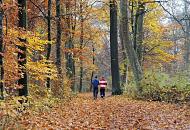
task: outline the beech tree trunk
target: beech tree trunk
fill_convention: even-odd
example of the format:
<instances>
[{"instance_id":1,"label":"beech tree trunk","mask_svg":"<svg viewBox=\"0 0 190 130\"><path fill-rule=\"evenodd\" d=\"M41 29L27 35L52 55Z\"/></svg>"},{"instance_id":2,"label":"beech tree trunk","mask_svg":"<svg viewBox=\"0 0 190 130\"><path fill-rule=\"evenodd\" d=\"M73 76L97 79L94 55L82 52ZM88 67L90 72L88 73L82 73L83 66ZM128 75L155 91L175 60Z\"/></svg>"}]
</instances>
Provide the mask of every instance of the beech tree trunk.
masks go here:
<instances>
[{"instance_id":1,"label":"beech tree trunk","mask_svg":"<svg viewBox=\"0 0 190 130\"><path fill-rule=\"evenodd\" d=\"M128 0L121 0L120 4L121 12L121 33L123 37L122 38L122 42L126 43L125 44L127 55L132 68L133 73L135 78L136 83L138 92L140 94L142 92L142 88L141 87L140 82L142 78L142 72L141 67L139 62L138 57L136 53L132 44L132 42L129 35L129 26L128 17L129 19L128 14Z\"/></svg>"},{"instance_id":2,"label":"beech tree trunk","mask_svg":"<svg viewBox=\"0 0 190 130\"><path fill-rule=\"evenodd\" d=\"M0 54L1 52L0 57L0 71L1 77L0 78L1 80L0 85L0 89L1 95L0 99L4 99L4 95L3 94L4 88L2 80L4 79L4 75L3 60L3 10L1 7L0 12ZM2 4L2 0L0 0L0 4Z\"/></svg>"},{"instance_id":3,"label":"beech tree trunk","mask_svg":"<svg viewBox=\"0 0 190 130\"><path fill-rule=\"evenodd\" d=\"M136 50L139 61L139 63L142 67L143 53L143 47L142 42L143 44L143 35L144 37L143 28L144 14L145 8L143 3L139 2L139 3L136 15L136 23L137 25L135 30L137 30L136 37L135 35L136 39L137 46Z\"/></svg>"},{"instance_id":4,"label":"beech tree trunk","mask_svg":"<svg viewBox=\"0 0 190 130\"><path fill-rule=\"evenodd\" d=\"M28 90L27 73L25 67L26 61L27 63L26 56L26 48L25 43L26 45L26 39L19 38L22 43L23 41L23 45L22 46L18 46L18 50L19 49L23 52L18 52L18 62L19 66L23 67L22 68L21 72L22 70L23 75L18 81L18 85L24 86L21 88L23 89L19 89L19 96L27 96L28 94ZM19 9L18 14L18 27L23 28L21 29L26 29L27 23L27 14L26 9L27 11L26 6L27 8L26 4L26 0L18 0L18 5Z\"/></svg>"},{"instance_id":5,"label":"beech tree trunk","mask_svg":"<svg viewBox=\"0 0 190 130\"><path fill-rule=\"evenodd\" d=\"M185 30L186 28L185 33L185 53L184 57L185 61L185 69L188 70L189 68L190 61L189 56L190 58L189 54L190 56L190 40L189 42L190 38L190 21L189 20L185 20ZM188 16L188 6L186 2L185 3L185 15Z\"/></svg>"},{"instance_id":6,"label":"beech tree trunk","mask_svg":"<svg viewBox=\"0 0 190 130\"><path fill-rule=\"evenodd\" d=\"M120 38L122 53L122 59L124 63L124 71L123 69L124 72L121 76L121 84L123 88L126 84L127 86L128 76L128 72L127 57L126 48L124 42L122 41L123 37L121 31L121 26L120 24L120 29L119 30L120 34Z\"/></svg>"},{"instance_id":7,"label":"beech tree trunk","mask_svg":"<svg viewBox=\"0 0 190 130\"><path fill-rule=\"evenodd\" d=\"M116 0L110 0L110 43L111 59L111 65L112 81L112 95L118 95L122 93L122 91L120 87L120 78L119 71L118 54L118 32L117 25L118 27L117 20L118 20L117 17L117 9Z\"/></svg>"}]
</instances>

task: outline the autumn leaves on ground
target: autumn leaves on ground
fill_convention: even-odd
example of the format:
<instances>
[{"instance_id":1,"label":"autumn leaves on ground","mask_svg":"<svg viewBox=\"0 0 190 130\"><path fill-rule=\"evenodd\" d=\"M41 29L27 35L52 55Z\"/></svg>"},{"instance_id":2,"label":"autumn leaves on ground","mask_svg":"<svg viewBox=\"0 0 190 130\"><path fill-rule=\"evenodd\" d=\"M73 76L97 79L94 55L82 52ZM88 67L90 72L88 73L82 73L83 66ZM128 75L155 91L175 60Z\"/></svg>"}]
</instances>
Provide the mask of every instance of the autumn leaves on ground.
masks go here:
<instances>
[{"instance_id":1,"label":"autumn leaves on ground","mask_svg":"<svg viewBox=\"0 0 190 130\"><path fill-rule=\"evenodd\" d=\"M51 108L49 107L43 110L36 112L33 111L32 113L29 112L23 113L17 121L14 120L12 124L17 129L23 128L28 129L102 129L127 129L152 130L176 130L180 129L182 130L186 130L190 129L190 110L188 106L169 104L158 102L137 101L128 98L124 96L108 96L104 99L99 98L93 101L91 92L86 94L80 94L76 97L64 102L60 103ZM10 129L13 126L9 126Z\"/></svg>"}]
</instances>

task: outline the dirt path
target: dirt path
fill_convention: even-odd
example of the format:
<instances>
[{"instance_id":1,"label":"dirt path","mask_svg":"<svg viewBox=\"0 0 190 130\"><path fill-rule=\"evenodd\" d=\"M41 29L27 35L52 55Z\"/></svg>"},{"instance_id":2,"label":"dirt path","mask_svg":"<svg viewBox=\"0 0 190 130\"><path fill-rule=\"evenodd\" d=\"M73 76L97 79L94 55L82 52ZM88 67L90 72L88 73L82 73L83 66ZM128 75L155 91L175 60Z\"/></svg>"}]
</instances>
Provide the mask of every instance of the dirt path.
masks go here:
<instances>
[{"instance_id":1,"label":"dirt path","mask_svg":"<svg viewBox=\"0 0 190 130\"><path fill-rule=\"evenodd\" d=\"M22 124L24 124L27 129L77 129L75 130L82 129L97 129L101 130L105 129L114 130L116 129L143 130L190 130L190 111L189 107L184 106L180 106L163 103L152 102L138 101L132 100L122 96L109 96L104 99L98 98L97 100L93 100L90 94L82 94L82 95L63 105L57 106L56 107L40 113L33 113L33 115L27 115L29 116L24 118L30 120L23 120Z\"/></svg>"}]
</instances>

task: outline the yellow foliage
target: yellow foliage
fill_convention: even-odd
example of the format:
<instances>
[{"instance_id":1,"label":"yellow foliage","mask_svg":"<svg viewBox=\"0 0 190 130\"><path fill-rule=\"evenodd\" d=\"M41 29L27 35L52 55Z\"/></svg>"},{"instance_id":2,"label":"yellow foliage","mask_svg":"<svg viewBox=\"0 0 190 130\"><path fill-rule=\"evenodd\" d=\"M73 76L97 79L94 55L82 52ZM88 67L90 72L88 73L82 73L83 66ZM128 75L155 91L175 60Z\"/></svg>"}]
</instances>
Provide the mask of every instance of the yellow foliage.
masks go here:
<instances>
[{"instance_id":1,"label":"yellow foliage","mask_svg":"<svg viewBox=\"0 0 190 130\"><path fill-rule=\"evenodd\" d=\"M49 61L48 61L44 59L42 60L40 60L36 62L34 62L30 60L29 59L26 65L26 67L29 72L29 73L33 79L39 80L43 80L42 81L47 79L47 77L52 78L50 79L55 79L57 76L56 66Z\"/></svg>"},{"instance_id":2,"label":"yellow foliage","mask_svg":"<svg viewBox=\"0 0 190 130\"><path fill-rule=\"evenodd\" d=\"M22 73L19 73L20 68L18 64L17 53L19 52L23 52L16 47L19 46L26 46L27 50L27 62L25 66L26 71L31 75L32 79L39 80L46 80L48 76L51 80L56 78L56 68L54 64L49 60L46 60L45 56L43 56L44 51L46 46L45 45L53 42L47 42L49 41L43 39L46 35L28 31L26 31L22 29L13 28L8 30L7 36L5 36L4 40L5 46L5 50L4 54L5 60L4 59L5 78L4 80L6 84L6 86L14 87L16 83L16 82L22 75ZM19 38L26 39L27 43L21 42L20 42Z\"/></svg>"},{"instance_id":3,"label":"yellow foliage","mask_svg":"<svg viewBox=\"0 0 190 130\"><path fill-rule=\"evenodd\" d=\"M175 60L175 58L172 53L171 55L168 50L173 46L173 42L168 40L164 38L167 30L163 26L160 22L160 20L164 15L163 16L163 11L159 8L157 4L148 4L150 5L146 7L154 10L149 11L151 12L146 13L144 21L144 37L143 44L145 47L145 55L144 59L146 60L145 64L153 64L153 66L155 65L169 63L174 60Z\"/></svg>"}]
</instances>

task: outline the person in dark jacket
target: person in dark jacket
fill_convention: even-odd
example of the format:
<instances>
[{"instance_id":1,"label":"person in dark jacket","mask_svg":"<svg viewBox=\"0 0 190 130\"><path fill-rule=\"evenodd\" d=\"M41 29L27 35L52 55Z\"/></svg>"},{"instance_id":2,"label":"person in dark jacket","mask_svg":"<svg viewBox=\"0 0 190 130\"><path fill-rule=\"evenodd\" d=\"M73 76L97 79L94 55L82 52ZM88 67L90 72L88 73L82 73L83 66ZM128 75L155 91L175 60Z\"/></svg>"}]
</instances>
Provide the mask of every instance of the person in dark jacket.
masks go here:
<instances>
[{"instance_id":1,"label":"person in dark jacket","mask_svg":"<svg viewBox=\"0 0 190 130\"><path fill-rule=\"evenodd\" d=\"M95 78L92 82L93 88L93 95L94 99L97 99L98 91L99 80L98 79L96 75Z\"/></svg>"}]
</instances>

